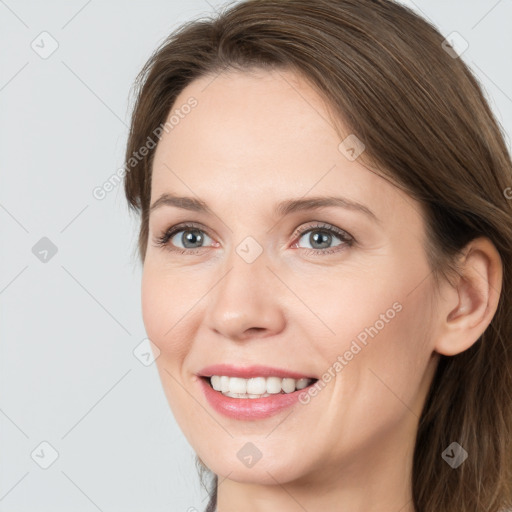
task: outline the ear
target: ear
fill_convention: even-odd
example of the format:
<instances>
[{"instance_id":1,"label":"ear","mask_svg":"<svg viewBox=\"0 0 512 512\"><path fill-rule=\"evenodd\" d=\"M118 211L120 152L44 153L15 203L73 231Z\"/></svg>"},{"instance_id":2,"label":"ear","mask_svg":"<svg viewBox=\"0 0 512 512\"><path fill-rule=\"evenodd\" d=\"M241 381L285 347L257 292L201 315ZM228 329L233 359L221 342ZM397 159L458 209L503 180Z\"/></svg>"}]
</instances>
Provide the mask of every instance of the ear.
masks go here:
<instances>
[{"instance_id":1,"label":"ear","mask_svg":"<svg viewBox=\"0 0 512 512\"><path fill-rule=\"evenodd\" d=\"M487 237L480 237L473 240L464 248L459 265L460 272L455 285L444 284L448 293L443 293L443 299L440 300L438 312L438 329L434 348L438 353L449 356L463 352L474 344L484 332L489 325L497 309L501 292L503 271L501 258L493 243Z\"/></svg>"}]
</instances>

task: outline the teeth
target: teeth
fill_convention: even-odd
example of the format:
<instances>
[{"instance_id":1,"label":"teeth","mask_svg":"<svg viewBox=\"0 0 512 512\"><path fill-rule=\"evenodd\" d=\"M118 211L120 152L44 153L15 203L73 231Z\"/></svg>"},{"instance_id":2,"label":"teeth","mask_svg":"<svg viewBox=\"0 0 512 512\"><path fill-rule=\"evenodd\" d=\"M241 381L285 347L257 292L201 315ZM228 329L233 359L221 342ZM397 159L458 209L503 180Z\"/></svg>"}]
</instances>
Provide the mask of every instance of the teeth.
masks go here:
<instances>
[{"instance_id":1,"label":"teeth","mask_svg":"<svg viewBox=\"0 0 512 512\"><path fill-rule=\"evenodd\" d=\"M217 377L219 380L220 389L223 392L229 392L229 377L223 376L221 377ZM218 390L219 390L218 388L214 388Z\"/></svg>"},{"instance_id":2,"label":"teeth","mask_svg":"<svg viewBox=\"0 0 512 512\"><path fill-rule=\"evenodd\" d=\"M298 380L296 386L298 390L302 389L306 387L310 384L310 379L304 379L304 378Z\"/></svg>"},{"instance_id":3,"label":"teeth","mask_svg":"<svg viewBox=\"0 0 512 512\"><path fill-rule=\"evenodd\" d=\"M226 396L234 398L250 398L248 399L260 398L270 396L270 394L269 393L261 394L246 394L248 393L241 394L235 393L231 393L227 392L229 393L222 393Z\"/></svg>"},{"instance_id":4,"label":"teeth","mask_svg":"<svg viewBox=\"0 0 512 512\"><path fill-rule=\"evenodd\" d=\"M254 395L261 395L267 393L267 388L266 379L262 377L252 378L247 380L247 393Z\"/></svg>"},{"instance_id":5,"label":"teeth","mask_svg":"<svg viewBox=\"0 0 512 512\"><path fill-rule=\"evenodd\" d=\"M285 393L291 393L297 390L303 389L312 383L313 379L304 378L299 379L272 377L258 377L247 379L237 377L219 376L215 376L210 377L210 382L213 388L227 396L235 398L257 398L269 396L272 394Z\"/></svg>"}]
</instances>

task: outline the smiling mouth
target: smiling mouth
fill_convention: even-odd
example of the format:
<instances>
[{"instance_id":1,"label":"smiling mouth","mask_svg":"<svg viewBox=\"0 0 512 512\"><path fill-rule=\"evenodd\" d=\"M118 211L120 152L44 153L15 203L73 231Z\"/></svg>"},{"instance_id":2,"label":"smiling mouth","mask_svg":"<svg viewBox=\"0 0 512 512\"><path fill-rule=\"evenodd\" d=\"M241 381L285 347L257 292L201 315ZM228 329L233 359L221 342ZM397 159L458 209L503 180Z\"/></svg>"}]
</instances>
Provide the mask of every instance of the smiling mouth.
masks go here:
<instances>
[{"instance_id":1,"label":"smiling mouth","mask_svg":"<svg viewBox=\"0 0 512 512\"><path fill-rule=\"evenodd\" d=\"M214 375L209 377L205 376L201 377L211 388L225 396L233 398L237 398L258 399L280 394L290 394L302 390L315 384L319 380L314 378L304 378L298 379L274 377L255 377L247 379L238 377L233 377L218 375Z\"/></svg>"}]
</instances>

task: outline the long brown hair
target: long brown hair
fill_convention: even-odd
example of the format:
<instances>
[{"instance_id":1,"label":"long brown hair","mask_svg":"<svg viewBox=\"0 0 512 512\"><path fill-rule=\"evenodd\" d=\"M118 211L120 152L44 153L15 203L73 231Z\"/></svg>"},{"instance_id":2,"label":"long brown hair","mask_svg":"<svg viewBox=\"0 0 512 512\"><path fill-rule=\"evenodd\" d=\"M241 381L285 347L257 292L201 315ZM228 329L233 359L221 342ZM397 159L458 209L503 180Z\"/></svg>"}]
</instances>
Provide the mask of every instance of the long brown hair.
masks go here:
<instances>
[{"instance_id":1,"label":"long brown hair","mask_svg":"<svg viewBox=\"0 0 512 512\"><path fill-rule=\"evenodd\" d=\"M364 159L423 205L428 236L425 250L437 283L440 278L450 279L457 270L455 258L468 242L479 236L489 237L499 252L503 265L503 284L498 308L488 328L474 345L456 356L441 356L419 423L413 462L412 483L414 505L417 512L497 512L512 506L512 214L512 162L501 130L475 78L463 61L448 50L436 28L407 8L388 0L247 0L231 6L215 16L186 23L163 42L142 69L135 82L136 96L126 154L127 162L148 140L157 127L164 124L178 94L194 79L228 69L290 69L298 72L316 88L332 109L334 124L339 118L345 127L365 144ZM125 177L125 193L131 209L141 214L138 250L143 263L147 244L153 150L132 164ZM440 455L455 440L470 454L463 464L454 471ZM215 510L217 477L213 476L212 496L208 510Z\"/></svg>"}]
</instances>

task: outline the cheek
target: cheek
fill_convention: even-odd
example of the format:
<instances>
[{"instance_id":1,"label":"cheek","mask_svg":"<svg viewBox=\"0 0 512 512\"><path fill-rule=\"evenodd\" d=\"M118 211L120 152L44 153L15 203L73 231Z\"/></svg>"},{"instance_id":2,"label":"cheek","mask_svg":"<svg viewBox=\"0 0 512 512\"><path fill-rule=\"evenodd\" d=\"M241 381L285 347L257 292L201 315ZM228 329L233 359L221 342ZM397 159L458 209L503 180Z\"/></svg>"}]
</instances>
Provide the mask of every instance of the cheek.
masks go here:
<instances>
[{"instance_id":1,"label":"cheek","mask_svg":"<svg viewBox=\"0 0 512 512\"><path fill-rule=\"evenodd\" d=\"M431 315L429 309L429 289L416 290L414 294L401 293L397 288L392 294L383 295L383 301L375 300L374 305L366 311L361 310L357 320L364 324L350 323L351 335L342 341L342 348L345 362L351 358L344 366L336 385L341 396L349 396L354 398L348 406L352 415L357 418L370 417L383 427L394 425L404 417L411 421L420 416L426 388L427 371L431 360Z\"/></svg>"},{"instance_id":2,"label":"cheek","mask_svg":"<svg viewBox=\"0 0 512 512\"><path fill-rule=\"evenodd\" d=\"M168 403L182 431L186 433L193 431L194 422L205 419L195 417L199 413L194 409L190 410L190 396L180 383L183 379L183 363L189 350L190 326L186 324L192 312L187 313L194 302L191 298L186 298L178 292L180 284L179 279L167 277L160 266L151 264L151 260L146 259L142 275L141 290L142 315L146 332L149 338L159 349L160 353L155 362Z\"/></svg>"},{"instance_id":3,"label":"cheek","mask_svg":"<svg viewBox=\"0 0 512 512\"><path fill-rule=\"evenodd\" d=\"M322 323L316 319L318 332L323 334L308 337L315 346L314 352L322 355L325 371L340 377L330 381L332 386L345 396L365 396L365 400L372 401L371 396L396 402L397 398L386 388L386 384L406 402L413 401L432 353L431 343L432 321L429 280L422 281L428 270L421 260L414 270L405 272L403 267L390 265L385 269L381 266L365 272L346 273L342 276L323 282L321 287L322 293L314 292L308 294L308 303L313 311L317 311Z\"/></svg>"},{"instance_id":4,"label":"cheek","mask_svg":"<svg viewBox=\"0 0 512 512\"><path fill-rule=\"evenodd\" d=\"M161 348L161 342L170 319L165 313L166 308L164 306L166 302L165 289L156 275L147 264L145 264L142 276L141 301L143 321L148 337Z\"/></svg>"},{"instance_id":5,"label":"cheek","mask_svg":"<svg viewBox=\"0 0 512 512\"><path fill-rule=\"evenodd\" d=\"M331 325L341 343L340 348L349 348L354 339L363 347L400 352L403 357L415 352L419 345L424 343L431 319L429 311L430 299L430 280L425 278L431 273L419 246L412 245L407 252L397 244L387 256L354 268L344 269L343 275L333 276L331 282L325 284L324 304L325 321ZM414 264L409 263L408 256L413 260Z\"/></svg>"},{"instance_id":6,"label":"cheek","mask_svg":"<svg viewBox=\"0 0 512 512\"><path fill-rule=\"evenodd\" d=\"M190 309L191 305L187 307L188 301L178 292L180 284L166 277L165 272L150 263L146 263L142 274L141 293L142 316L147 335L159 348L165 360L168 353L179 354L179 345L182 344L182 339L178 334L182 327L180 319L186 315L186 309Z\"/></svg>"},{"instance_id":7,"label":"cheek","mask_svg":"<svg viewBox=\"0 0 512 512\"><path fill-rule=\"evenodd\" d=\"M389 331L389 325L398 321L403 309L403 295L400 291L400 284L395 281L388 269L375 266L371 268L343 268L343 272L331 268L329 273L313 276L294 282L294 291L300 297L304 297L310 311L305 315L296 314L295 319L305 318L310 328L310 341L316 345L317 351L323 353L327 362L333 363L338 355L350 349L352 342L356 341L363 347L374 338L382 338L381 332ZM298 304L296 313L304 309L304 305Z\"/></svg>"},{"instance_id":8,"label":"cheek","mask_svg":"<svg viewBox=\"0 0 512 512\"><path fill-rule=\"evenodd\" d=\"M154 263L151 259L147 259L143 269L141 287L141 301L143 321L148 338L160 349L160 355L156 361L157 366L172 369L173 374L181 373L184 360L191 348L192 341L195 337L195 331L200 324L201 313L199 301L204 292L192 274L178 271L174 269L167 269L159 263Z\"/></svg>"}]
</instances>

